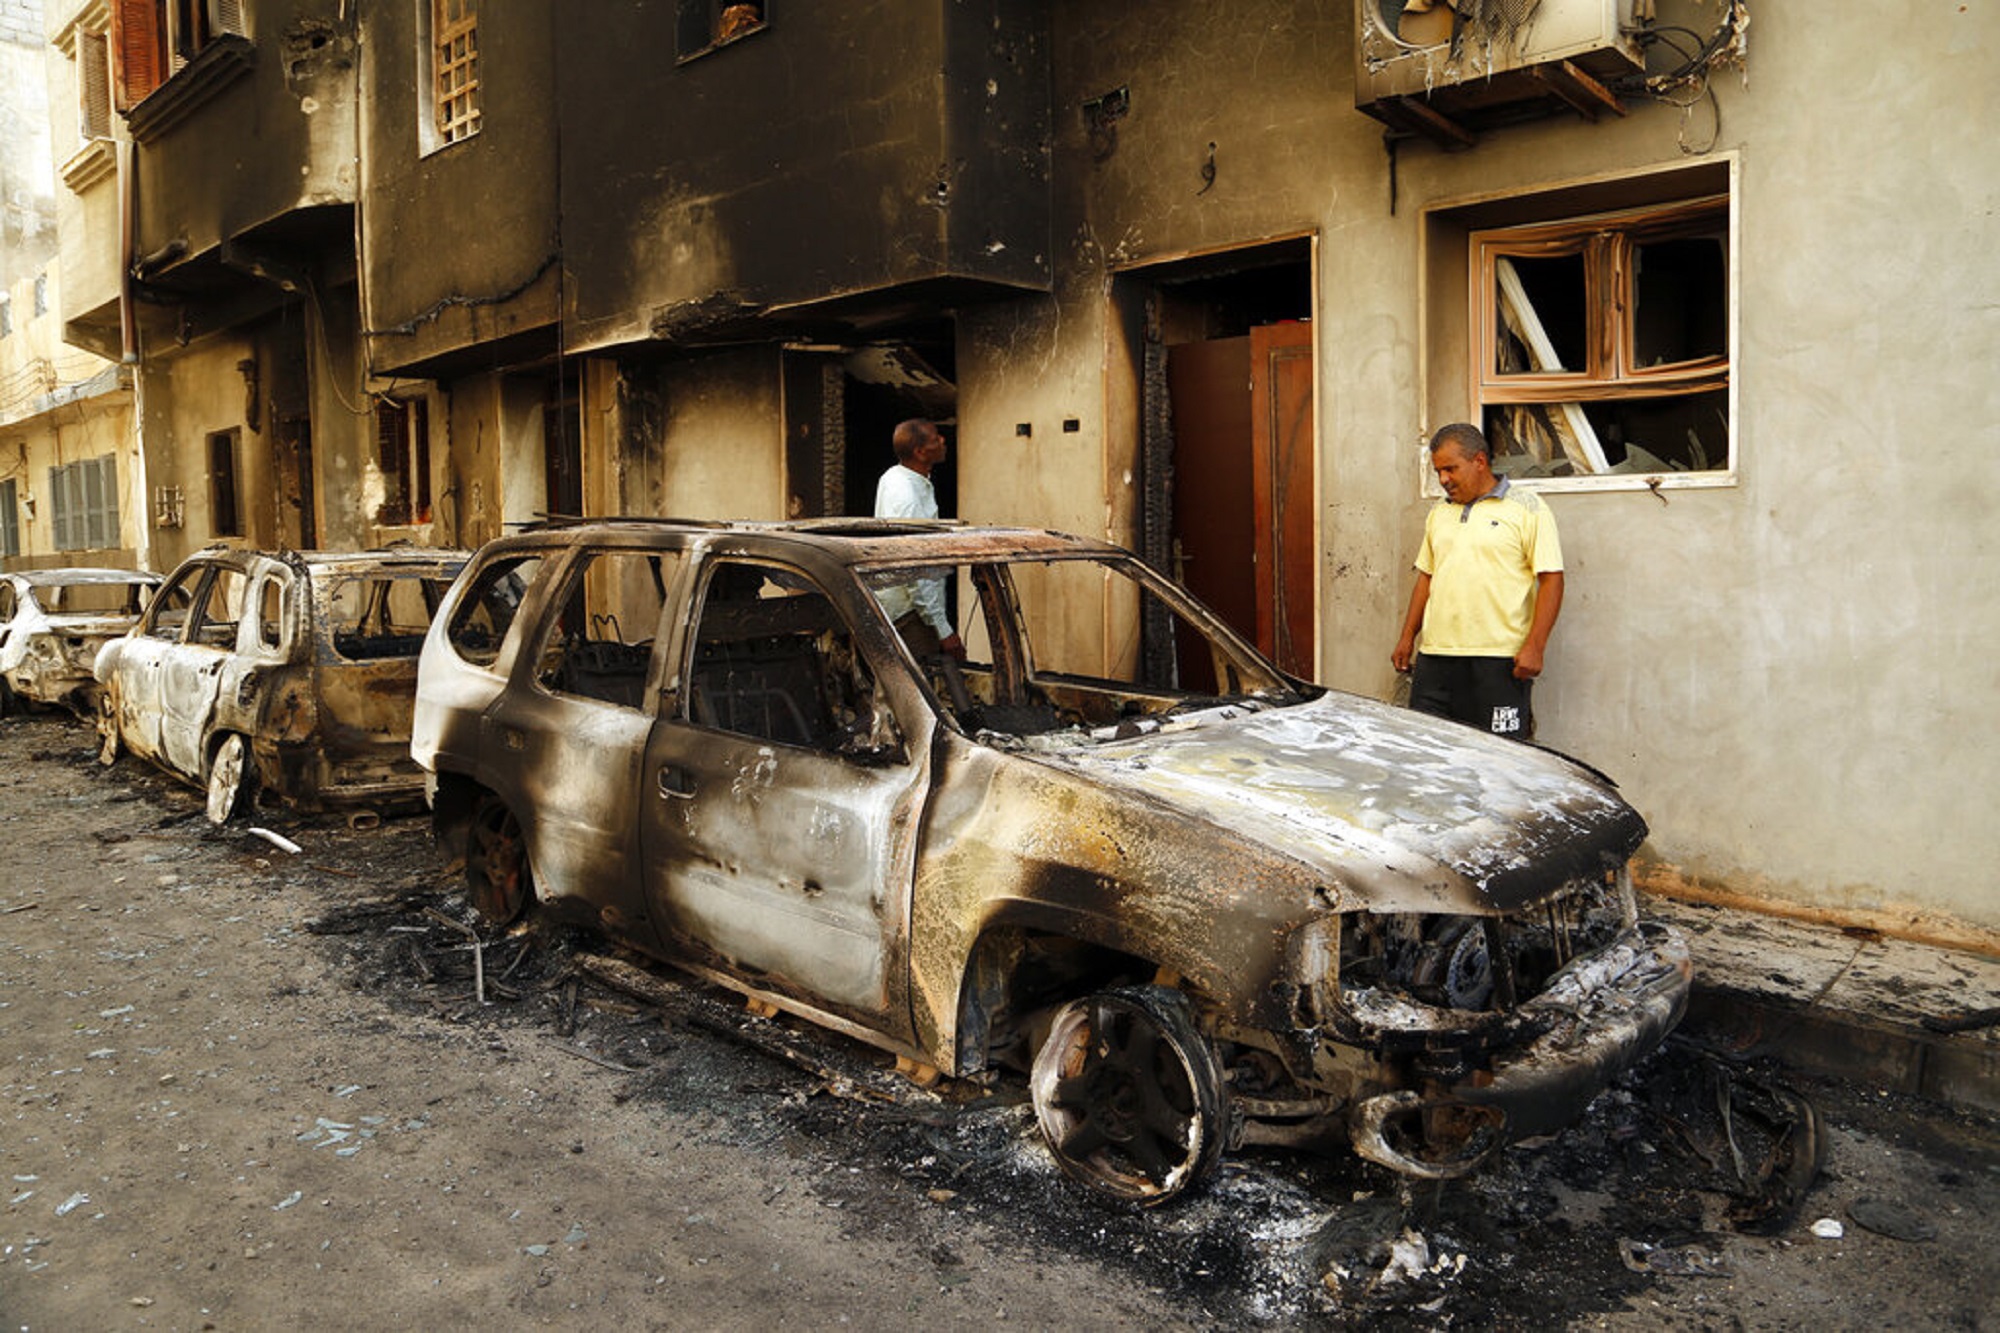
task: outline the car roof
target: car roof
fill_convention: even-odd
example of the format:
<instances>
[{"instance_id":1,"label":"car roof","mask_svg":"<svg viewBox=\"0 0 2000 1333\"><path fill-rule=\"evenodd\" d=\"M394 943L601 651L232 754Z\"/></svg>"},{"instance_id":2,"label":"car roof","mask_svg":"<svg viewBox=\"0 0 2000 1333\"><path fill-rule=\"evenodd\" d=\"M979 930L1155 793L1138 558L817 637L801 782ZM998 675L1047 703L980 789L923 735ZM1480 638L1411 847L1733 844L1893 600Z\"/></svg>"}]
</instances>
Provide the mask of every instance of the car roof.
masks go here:
<instances>
[{"instance_id":1,"label":"car roof","mask_svg":"<svg viewBox=\"0 0 2000 1333\"><path fill-rule=\"evenodd\" d=\"M228 546L211 546L193 553L184 564L198 560L228 564L244 569L257 560L277 561L312 573L363 573L401 567L424 570L462 564L471 557L468 551L450 548L402 547L361 551L275 550Z\"/></svg>"},{"instance_id":2,"label":"car roof","mask_svg":"<svg viewBox=\"0 0 2000 1333\"><path fill-rule=\"evenodd\" d=\"M50 568L11 572L7 576L33 587L43 587L81 584L158 583L163 576L151 572L109 568L75 567L71 568Z\"/></svg>"},{"instance_id":3,"label":"car roof","mask_svg":"<svg viewBox=\"0 0 2000 1333\"><path fill-rule=\"evenodd\" d=\"M777 522L700 520L621 516L544 524L496 541L492 546L505 550L530 551L554 546L589 545L653 534L713 538L725 545L762 545L772 549L817 550L845 563L868 564L1003 558L1049 558L1084 555L1121 555L1127 553L1110 543L1046 529L995 525L972 525L953 520L921 520L838 517Z\"/></svg>"}]
</instances>

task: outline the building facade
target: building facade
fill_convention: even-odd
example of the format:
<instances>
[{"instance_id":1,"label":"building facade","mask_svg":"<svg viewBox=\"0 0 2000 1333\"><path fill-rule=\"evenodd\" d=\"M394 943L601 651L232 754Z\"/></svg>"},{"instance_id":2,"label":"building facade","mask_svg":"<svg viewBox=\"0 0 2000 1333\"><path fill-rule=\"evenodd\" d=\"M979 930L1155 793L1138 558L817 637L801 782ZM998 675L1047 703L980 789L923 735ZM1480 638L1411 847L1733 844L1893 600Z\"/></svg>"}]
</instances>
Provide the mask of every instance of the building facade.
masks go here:
<instances>
[{"instance_id":1,"label":"building facade","mask_svg":"<svg viewBox=\"0 0 2000 1333\"><path fill-rule=\"evenodd\" d=\"M1902 3L1850 11L1734 0L1558 0L1464 9L1394 0L1112 0L1086 5L957 0L504 6L465 0L276 0L197 6L132 1L49 16L60 57L82 72L85 34L112 39L115 124L101 177L57 134L88 244L63 250L70 338L107 356L136 350L143 455L161 559L213 537L299 544L476 543L544 515L620 512L763 518L865 512L894 421L918 414L951 422L946 512L1109 536L1176 570L1293 671L1384 698L1429 486L1422 440L1445 421L1482 421L1504 472L1542 493L1562 527L1571 589L1538 696L1543 740L1610 771L1650 819L1649 882L1947 939L2000 940L1995 844L1972 804L2000 775L1980 722L1995 696L2000 610L1968 584L1994 544L1982 520L1997 483L1946 448L1992 413L1999 273L1986 251L2000 162L1988 146L2000 13ZM1111 606L1078 610L1106 655L1143 650ZM239 485L233 534L215 480L225 462Z\"/></svg>"}]
</instances>

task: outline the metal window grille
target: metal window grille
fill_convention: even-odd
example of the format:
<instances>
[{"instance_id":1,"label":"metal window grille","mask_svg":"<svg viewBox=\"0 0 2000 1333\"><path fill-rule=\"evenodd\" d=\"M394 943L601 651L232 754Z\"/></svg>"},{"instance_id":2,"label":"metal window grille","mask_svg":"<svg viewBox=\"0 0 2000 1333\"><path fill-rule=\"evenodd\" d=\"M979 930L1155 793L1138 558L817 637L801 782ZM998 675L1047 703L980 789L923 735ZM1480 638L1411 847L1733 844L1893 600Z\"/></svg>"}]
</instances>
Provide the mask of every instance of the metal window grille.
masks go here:
<instances>
[{"instance_id":1,"label":"metal window grille","mask_svg":"<svg viewBox=\"0 0 2000 1333\"><path fill-rule=\"evenodd\" d=\"M480 121L477 16L476 0L433 0L433 28L434 99L438 132L443 143L457 142L478 132Z\"/></svg>"}]
</instances>

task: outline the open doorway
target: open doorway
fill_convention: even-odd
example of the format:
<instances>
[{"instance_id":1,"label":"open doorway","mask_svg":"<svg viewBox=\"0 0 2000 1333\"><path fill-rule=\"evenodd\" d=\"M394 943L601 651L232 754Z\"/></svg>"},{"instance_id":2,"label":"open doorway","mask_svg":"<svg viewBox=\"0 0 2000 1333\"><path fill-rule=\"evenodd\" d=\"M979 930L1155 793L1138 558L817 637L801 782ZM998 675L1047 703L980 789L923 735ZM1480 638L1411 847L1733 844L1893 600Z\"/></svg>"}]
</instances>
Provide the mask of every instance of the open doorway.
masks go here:
<instances>
[{"instance_id":1,"label":"open doorway","mask_svg":"<svg viewBox=\"0 0 2000 1333\"><path fill-rule=\"evenodd\" d=\"M1313 285L1310 239L1300 238L1156 265L1123 274L1115 291L1125 309L1143 317L1142 429L1146 557L1181 580L1289 672L1313 675L1317 646L1315 381L1311 326Z\"/></svg>"},{"instance_id":2,"label":"open doorway","mask_svg":"<svg viewBox=\"0 0 2000 1333\"><path fill-rule=\"evenodd\" d=\"M882 473L896 461L890 442L896 425L913 417L936 422L952 448L951 458L932 475L942 517L957 515L957 464L955 358L953 326L948 319L882 330L850 345L788 348L785 354L784 381L789 514L792 518L872 514L876 485Z\"/></svg>"}]
</instances>

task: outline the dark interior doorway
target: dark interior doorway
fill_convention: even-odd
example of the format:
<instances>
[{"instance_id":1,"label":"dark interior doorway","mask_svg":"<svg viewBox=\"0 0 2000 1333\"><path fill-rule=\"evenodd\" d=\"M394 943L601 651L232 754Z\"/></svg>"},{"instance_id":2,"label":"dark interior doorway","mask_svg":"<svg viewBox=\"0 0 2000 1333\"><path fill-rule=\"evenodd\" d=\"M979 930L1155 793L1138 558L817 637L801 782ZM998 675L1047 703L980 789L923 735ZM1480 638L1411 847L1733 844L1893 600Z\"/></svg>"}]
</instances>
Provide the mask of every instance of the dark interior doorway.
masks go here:
<instances>
[{"instance_id":1,"label":"dark interior doorway","mask_svg":"<svg viewBox=\"0 0 2000 1333\"><path fill-rule=\"evenodd\" d=\"M871 516L878 479L896 461L891 442L895 426L906 419L924 418L937 424L952 448L947 463L932 474L942 517L957 516L957 464L955 358L952 323L947 319L883 330L847 345L792 346L784 351L783 371L788 517Z\"/></svg>"},{"instance_id":2,"label":"dark interior doorway","mask_svg":"<svg viewBox=\"0 0 2000 1333\"><path fill-rule=\"evenodd\" d=\"M903 420L922 417L937 424L951 449L946 462L931 473L942 517L956 517L959 438L956 433L956 381L953 327L947 322L897 330L850 352L842 359L845 454L843 512L850 515L872 515L876 485L882 473L896 462L891 442L894 429Z\"/></svg>"},{"instance_id":3,"label":"dark interior doorway","mask_svg":"<svg viewBox=\"0 0 2000 1333\"><path fill-rule=\"evenodd\" d=\"M543 417L546 517L582 517L584 510L580 366L561 366L549 382Z\"/></svg>"},{"instance_id":4,"label":"dark interior doorway","mask_svg":"<svg viewBox=\"0 0 2000 1333\"><path fill-rule=\"evenodd\" d=\"M1120 298L1144 312L1144 469L1147 558L1175 575L1286 669L1305 676L1313 673L1317 632L1314 429L1315 381L1311 338L1312 286L1310 242L1303 238L1141 269L1120 279Z\"/></svg>"}]
</instances>

